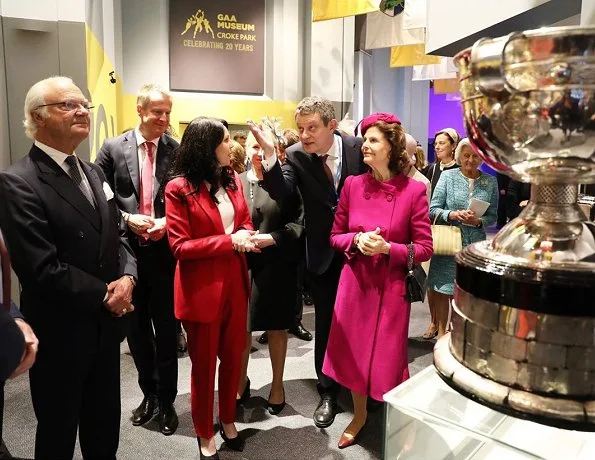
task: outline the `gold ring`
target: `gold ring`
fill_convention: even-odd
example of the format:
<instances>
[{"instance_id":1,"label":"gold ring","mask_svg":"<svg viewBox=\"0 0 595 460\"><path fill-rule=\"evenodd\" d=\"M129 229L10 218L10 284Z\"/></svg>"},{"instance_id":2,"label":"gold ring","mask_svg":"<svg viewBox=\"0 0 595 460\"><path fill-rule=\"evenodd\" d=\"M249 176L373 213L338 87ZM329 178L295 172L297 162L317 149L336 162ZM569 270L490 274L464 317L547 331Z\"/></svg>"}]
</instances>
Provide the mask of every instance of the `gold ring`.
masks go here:
<instances>
[{"instance_id":1,"label":"gold ring","mask_svg":"<svg viewBox=\"0 0 595 460\"><path fill-rule=\"evenodd\" d=\"M127 313L127 309L125 308L122 310L123 314L126 314Z\"/></svg>"}]
</instances>

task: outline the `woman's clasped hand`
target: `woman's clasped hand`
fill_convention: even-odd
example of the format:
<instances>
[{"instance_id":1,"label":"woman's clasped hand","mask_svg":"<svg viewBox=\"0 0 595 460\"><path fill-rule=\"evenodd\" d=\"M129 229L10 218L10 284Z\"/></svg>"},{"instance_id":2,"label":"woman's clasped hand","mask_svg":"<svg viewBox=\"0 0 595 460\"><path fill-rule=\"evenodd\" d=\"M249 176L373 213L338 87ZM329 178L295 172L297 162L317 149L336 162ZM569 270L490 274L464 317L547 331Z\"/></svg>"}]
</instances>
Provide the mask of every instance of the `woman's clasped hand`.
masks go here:
<instances>
[{"instance_id":1,"label":"woman's clasped hand","mask_svg":"<svg viewBox=\"0 0 595 460\"><path fill-rule=\"evenodd\" d=\"M246 229L241 229L231 235L232 242L234 250L241 252L254 252L258 253L260 250L257 244L257 239L253 238L258 235L258 231L244 230Z\"/></svg>"},{"instance_id":2,"label":"woman's clasped hand","mask_svg":"<svg viewBox=\"0 0 595 460\"><path fill-rule=\"evenodd\" d=\"M378 226L374 231L358 233L354 241L357 248L363 255L372 256L378 254L388 254L390 251L390 244L381 236L381 230Z\"/></svg>"}]
</instances>

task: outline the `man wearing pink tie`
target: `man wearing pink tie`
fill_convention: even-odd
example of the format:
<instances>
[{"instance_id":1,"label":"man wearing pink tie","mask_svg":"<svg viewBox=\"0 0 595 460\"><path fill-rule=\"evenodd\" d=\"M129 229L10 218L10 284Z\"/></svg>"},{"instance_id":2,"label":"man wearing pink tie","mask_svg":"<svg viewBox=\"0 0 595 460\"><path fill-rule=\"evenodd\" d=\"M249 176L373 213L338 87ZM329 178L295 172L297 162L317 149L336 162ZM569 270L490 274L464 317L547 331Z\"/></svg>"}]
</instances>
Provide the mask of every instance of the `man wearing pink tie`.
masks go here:
<instances>
[{"instance_id":1,"label":"man wearing pink tie","mask_svg":"<svg viewBox=\"0 0 595 460\"><path fill-rule=\"evenodd\" d=\"M106 140L97 155L96 164L102 168L113 191L124 222L127 226L130 243L137 257L138 269L138 283L134 291L133 303L136 311L130 315L129 345L139 376L139 385L145 396L138 408L133 411L133 425L138 426L149 422L157 412L160 430L165 435L173 435L178 425L178 418L173 405L177 392L177 327L173 310L173 282L175 262L167 242L164 198L162 191L178 142L164 133L169 126L172 103L170 94L156 85L145 85L140 90L137 98L138 126L118 137Z\"/></svg>"}]
</instances>

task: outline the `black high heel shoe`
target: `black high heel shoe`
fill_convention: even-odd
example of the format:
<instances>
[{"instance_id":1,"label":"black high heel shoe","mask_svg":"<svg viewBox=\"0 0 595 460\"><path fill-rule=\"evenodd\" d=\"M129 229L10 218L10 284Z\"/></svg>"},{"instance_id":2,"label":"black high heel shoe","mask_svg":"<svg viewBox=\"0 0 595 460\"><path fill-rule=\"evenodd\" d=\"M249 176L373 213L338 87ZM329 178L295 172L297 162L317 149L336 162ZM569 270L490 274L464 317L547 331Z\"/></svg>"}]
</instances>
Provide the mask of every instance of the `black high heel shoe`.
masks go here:
<instances>
[{"instance_id":1,"label":"black high heel shoe","mask_svg":"<svg viewBox=\"0 0 595 460\"><path fill-rule=\"evenodd\" d=\"M270 403L267 399L267 408L268 412L272 415L276 415L280 413L286 405L284 389L283 391L283 402L281 403L276 404ZM269 400L270 398L270 392L269 394Z\"/></svg>"},{"instance_id":2,"label":"black high heel shoe","mask_svg":"<svg viewBox=\"0 0 595 460\"><path fill-rule=\"evenodd\" d=\"M240 436L239 431L237 436L233 438L228 438L224 431L223 425L221 422L220 434L226 444L230 449L241 452L244 450L245 444L245 440Z\"/></svg>"},{"instance_id":3,"label":"black high heel shoe","mask_svg":"<svg viewBox=\"0 0 595 460\"><path fill-rule=\"evenodd\" d=\"M250 387L251 383L249 378L247 378L246 384L243 392L240 398L236 399L236 406L244 403L247 402L251 395L250 391Z\"/></svg>"},{"instance_id":4,"label":"black high heel shoe","mask_svg":"<svg viewBox=\"0 0 595 460\"><path fill-rule=\"evenodd\" d=\"M200 438L197 438L198 445L199 449L199 455L200 460L220 460L220 458L217 451L215 454L211 455L207 455L203 454L201 449L200 442Z\"/></svg>"}]
</instances>

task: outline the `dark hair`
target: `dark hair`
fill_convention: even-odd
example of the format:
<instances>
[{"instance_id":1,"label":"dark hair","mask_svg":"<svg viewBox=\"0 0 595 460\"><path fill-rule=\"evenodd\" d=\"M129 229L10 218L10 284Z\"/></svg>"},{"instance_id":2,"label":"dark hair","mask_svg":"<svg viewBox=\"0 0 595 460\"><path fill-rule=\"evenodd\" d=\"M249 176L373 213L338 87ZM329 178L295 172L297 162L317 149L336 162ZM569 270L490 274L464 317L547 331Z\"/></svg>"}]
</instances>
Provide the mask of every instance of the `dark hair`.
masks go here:
<instances>
[{"instance_id":1,"label":"dark hair","mask_svg":"<svg viewBox=\"0 0 595 460\"><path fill-rule=\"evenodd\" d=\"M385 137L391 146L391 151L389 157L389 161L388 165L389 171L395 175L402 172L409 164L409 159L406 152L406 145L405 132L401 124L395 123L388 123L379 120L369 127L376 127L379 131L383 133Z\"/></svg>"},{"instance_id":2,"label":"dark hair","mask_svg":"<svg viewBox=\"0 0 595 460\"><path fill-rule=\"evenodd\" d=\"M233 190L237 189L233 170L229 166L223 167L219 164L215 153L216 149L224 139L225 131L223 122L219 120L205 117L198 117L190 122L185 131L180 143L170 176L175 177L184 177L195 189L193 193L198 193L201 182L205 181L211 186L209 193L214 202L219 203L215 195L221 186L222 187Z\"/></svg>"}]
</instances>

